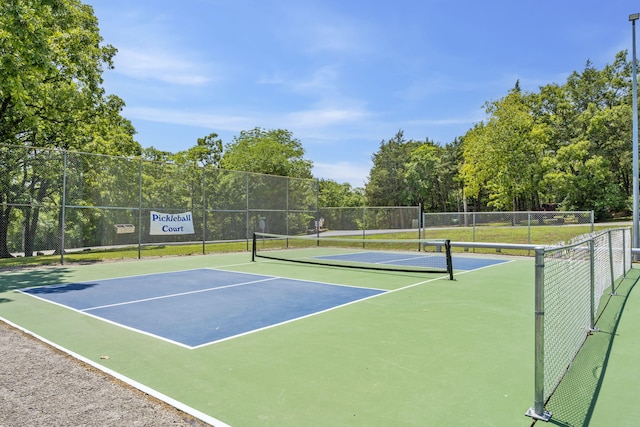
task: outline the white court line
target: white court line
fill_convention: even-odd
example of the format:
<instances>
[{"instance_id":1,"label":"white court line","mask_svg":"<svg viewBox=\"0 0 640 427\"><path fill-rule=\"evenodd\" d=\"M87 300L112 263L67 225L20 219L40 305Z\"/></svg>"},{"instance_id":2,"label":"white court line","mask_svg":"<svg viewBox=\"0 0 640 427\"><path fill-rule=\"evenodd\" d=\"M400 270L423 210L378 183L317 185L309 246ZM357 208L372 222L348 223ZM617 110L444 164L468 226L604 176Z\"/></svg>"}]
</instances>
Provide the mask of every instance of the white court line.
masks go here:
<instances>
[{"instance_id":1,"label":"white court line","mask_svg":"<svg viewBox=\"0 0 640 427\"><path fill-rule=\"evenodd\" d=\"M105 305L86 308L78 311L87 311L94 310L111 307L120 306L142 302L150 301L187 295L224 289L240 286L257 283L269 281L277 279L276 277L269 277L269 278L258 280L234 284L191 291L172 294L129 301Z\"/></svg>"}]
</instances>

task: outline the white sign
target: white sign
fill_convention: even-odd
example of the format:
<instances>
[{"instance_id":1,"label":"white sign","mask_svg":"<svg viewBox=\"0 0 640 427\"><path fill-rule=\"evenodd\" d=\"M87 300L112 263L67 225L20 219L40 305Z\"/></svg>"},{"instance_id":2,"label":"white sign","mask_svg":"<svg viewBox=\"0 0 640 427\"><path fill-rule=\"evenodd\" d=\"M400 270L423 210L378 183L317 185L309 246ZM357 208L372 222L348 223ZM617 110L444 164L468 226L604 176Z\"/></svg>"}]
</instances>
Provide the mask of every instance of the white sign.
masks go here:
<instances>
[{"instance_id":1,"label":"white sign","mask_svg":"<svg viewBox=\"0 0 640 427\"><path fill-rule=\"evenodd\" d=\"M169 235L194 234L194 230L192 216L192 212L187 212L174 214L163 213L152 211L150 213L150 235Z\"/></svg>"}]
</instances>

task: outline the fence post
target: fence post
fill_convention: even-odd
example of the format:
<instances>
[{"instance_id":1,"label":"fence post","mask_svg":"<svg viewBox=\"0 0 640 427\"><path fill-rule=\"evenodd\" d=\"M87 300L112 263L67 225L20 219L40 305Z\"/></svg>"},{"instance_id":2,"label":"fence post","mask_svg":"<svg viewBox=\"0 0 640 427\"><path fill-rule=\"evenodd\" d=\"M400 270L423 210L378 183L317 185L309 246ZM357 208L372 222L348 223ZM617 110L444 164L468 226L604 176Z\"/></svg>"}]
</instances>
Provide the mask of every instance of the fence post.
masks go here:
<instances>
[{"instance_id":1,"label":"fence post","mask_svg":"<svg viewBox=\"0 0 640 427\"><path fill-rule=\"evenodd\" d=\"M627 272L627 267L626 269L627 264L626 255L626 231L622 229L622 248L621 248L623 264L623 278L626 278Z\"/></svg>"},{"instance_id":2,"label":"fence post","mask_svg":"<svg viewBox=\"0 0 640 427\"><path fill-rule=\"evenodd\" d=\"M544 257L545 249L538 246L535 250L535 349L534 394L534 406L527 411L526 415L538 420L549 421L552 415L550 412L544 410L544 311Z\"/></svg>"},{"instance_id":3,"label":"fence post","mask_svg":"<svg viewBox=\"0 0 640 427\"><path fill-rule=\"evenodd\" d=\"M418 229L418 240L421 240L422 236L422 227L423 223L422 216L422 203L419 203L418 208L417 206L418 212L418 217L417 221ZM421 246L419 241L418 243L418 249L419 253L421 250Z\"/></svg>"},{"instance_id":4,"label":"fence post","mask_svg":"<svg viewBox=\"0 0 640 427\"><path fill-rule=\"evenodd\" d=\"M363 249L365 248L366 228L366 206L363 206L362 215L362 233L363 231L362 238L362 245Z\"/></svg>"},{"instance_id":5,"label":"fence post","mask_svg":"<svg viewBox=\"0 0 640 427\"><path fill-rule=\"evenodd\" d=\"M612 230L608 230L607 235L608 233L608 238L609 260L610 275L611 285L611 295L615 295L615 281L614 260L613 247L612 234Z\"/></svg>"},{"instance_id":6,"label":"fence post","mask_svg":"<svg viewBox=\"0 0 640 427\"><path fill-rule=\"evenodd\" d=\"M249 232L250 228L250 213L249 190L249 174L247 171L245 174L245 187L246 209L246 238L247 252L249 249L249 240L250 236Z\"/></svg>"},{"instance_id":7,"label":"fence post","mask_svg":"<svg viewBox=\"0 0 640 427\"><path fill-rule=\"evenodd\" d=\"M202 227L202 254L205 255L206 253L206 248L207 226L207 209L206 186L206 165L202 165L202 208L203 206L202 219L203 222Z\"/></svg>"},{"instance_id":8,"label":"fence post","mask_svg":"<svg viewBox=\"0 0 640 427\"><path fill-rule=\"evenodd\" d=\"M142 231L142 218L143 196L143 160L144 159L140 158L139 165L139 192L138 215L138 259L141 259Z\"/></svg>"},{"instance_id":9,"label":"fence post","mask_svg":"<svg viewBox=\"0 0 640 427\"><path fill-rule=\"evenodd\" d=\"M595 299L595 240L593 237L587 242L589 243L590 273L590 320L589 331L596 331L595 324L595 306L596 308Z\"/></svg>"},{"instance_id":10,"label":"fence post","mask_svg":"<svg viewBox=\"0 0 640 427\"><path fill-rule=\"evenodd\" d=\"M319 185L319 181L316 181L315 190L315 209L316 213L315 220L318 221L321 217L321 215L319 203L319 194L320 190ZM318 222L318 226L316 228L316 236L319 237L320 235L320 227ZM319 245L319 240L318 243Z\"/></svg>"},{"instance_id":11,"label":"fence post","mask_svg":"<svg viewBox=\"0 0 640 427\"><path fill-rule=\"evenodd\" d=\"M475 242L476 240L475 236L476 234L476 212L473 212L472 215L472 242ZM474 247L473 252L475 252L475 248Z\"/></svg>"},{"instance_id":12,"label":"fence post","mask_svg":"<svg viewBox=\"0 0 640 427\"><path fill-rule=\"evenodd\" d=\"M61 215L60 244L60 261L63 266L64 264L65 240L65 234L66 226L65 222L66 218L66 200L67 166L67 150L63 150L63 185L62 192Z\"/></svg>"}]
</instances>

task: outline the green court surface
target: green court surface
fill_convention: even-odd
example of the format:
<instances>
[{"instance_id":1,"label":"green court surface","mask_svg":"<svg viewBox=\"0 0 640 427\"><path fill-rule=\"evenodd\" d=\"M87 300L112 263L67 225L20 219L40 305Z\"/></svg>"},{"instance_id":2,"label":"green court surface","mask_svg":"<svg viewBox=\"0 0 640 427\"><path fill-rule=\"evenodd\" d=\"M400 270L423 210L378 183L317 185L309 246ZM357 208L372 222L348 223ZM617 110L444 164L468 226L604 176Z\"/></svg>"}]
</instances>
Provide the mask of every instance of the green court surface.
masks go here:
<instances>
[{"instance_id":1,"label":"green court surface","mask_svg":"<svg viewBox=\"0 0 640 427\"><path fill-rule=\"evenodd\" d=\"M250 262L250 254L244 253L44 268L0 273L0 318L126 380L204 418L213 425L248 426L531 426L532 420L524 415L534 399L534 263L526 257L468 272L457 272L453 282L443 274L376 272L265 261ZM202 267L393 291L279 325L191 350L16 291L22 288L191 269ZM551 425L632 426L640 419L640 380L637 358L640 347L640 296L632 291L640 270L633 269L599 319L601 330L587 340L585 361L574 364L564 390L562 386L548 404L554 415L550 423L537 422L536 426Z\"/></svg>"}]
</instances>

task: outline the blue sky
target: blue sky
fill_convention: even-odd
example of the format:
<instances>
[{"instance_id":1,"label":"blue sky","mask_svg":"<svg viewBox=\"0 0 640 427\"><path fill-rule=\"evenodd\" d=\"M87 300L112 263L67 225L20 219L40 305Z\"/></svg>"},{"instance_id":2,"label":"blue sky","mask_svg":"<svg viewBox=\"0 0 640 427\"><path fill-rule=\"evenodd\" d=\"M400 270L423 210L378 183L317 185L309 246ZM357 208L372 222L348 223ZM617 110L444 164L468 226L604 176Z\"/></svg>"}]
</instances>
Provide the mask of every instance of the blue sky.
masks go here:
<instances>
[{"instance_id":1,"label":"blue sky","mask_svg":"<svg viewBox=\"0 0 640 427\"><path fill-rule=\"evenodd\" d=\"M626 0L545 0L531 1L501 0L482 2L467 0L396 0L392 2L344 0L84 0L94 7L104 41L118 48L114 69L104 73L106 91L120 96L128 105L123 113L137 128L136 139L144 146L177 153L195 145L197 138L216 132L226 145L243 129L287 129L304 145L306 157L314 163L313 176L364 187L372 164L371 158L381 143L403 129L405 138L449 143L485 118L483 103L501 98L519 81L523 89L533 91L548 83L564 83L571 72L583 70L588 59L598 68L613 62L616 52L627 49L631 55L631 13L640 12L640 5Z\"/></svg>"}]
</instances>

